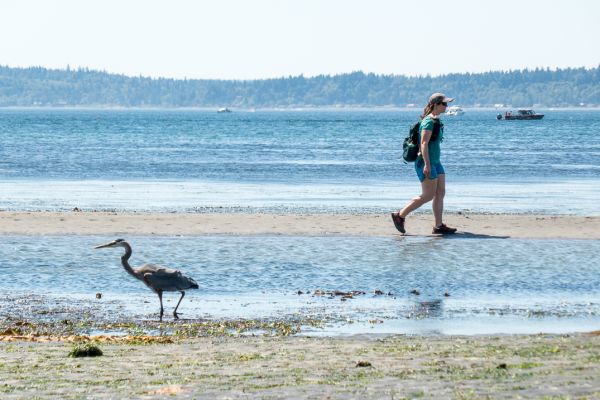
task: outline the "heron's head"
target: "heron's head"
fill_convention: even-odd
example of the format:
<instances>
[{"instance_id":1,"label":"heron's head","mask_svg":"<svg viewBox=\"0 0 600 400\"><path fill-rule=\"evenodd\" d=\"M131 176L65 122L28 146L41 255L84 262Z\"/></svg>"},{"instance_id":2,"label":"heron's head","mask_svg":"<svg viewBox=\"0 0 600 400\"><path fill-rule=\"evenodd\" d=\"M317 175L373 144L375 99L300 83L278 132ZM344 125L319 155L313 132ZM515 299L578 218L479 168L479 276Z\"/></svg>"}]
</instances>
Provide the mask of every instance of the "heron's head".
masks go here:
<instances>
[{"instance_id":1,"label":"heron's head","mask_svg":"<svg viewBox=\"0 0 600 400\"><path fill-rule=\"evenodd\" d=\"M115 240L105 244L99 245L94 247L94 249L107 248L121 247L125 247L126 245L126 241L123 239L117 239Z\"/></svg>"}]
</instances>

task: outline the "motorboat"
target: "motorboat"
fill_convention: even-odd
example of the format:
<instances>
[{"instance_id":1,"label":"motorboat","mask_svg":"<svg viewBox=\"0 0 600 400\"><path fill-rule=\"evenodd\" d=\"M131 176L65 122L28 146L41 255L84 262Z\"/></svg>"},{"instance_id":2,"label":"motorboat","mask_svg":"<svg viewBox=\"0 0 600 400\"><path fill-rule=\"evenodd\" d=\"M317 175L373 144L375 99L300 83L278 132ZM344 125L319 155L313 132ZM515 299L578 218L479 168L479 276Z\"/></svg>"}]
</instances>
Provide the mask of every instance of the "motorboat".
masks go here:
<instances>
[{"instance_id":1,"label":"motorboat","mask_svg":"<svg viewBox=\"0 0 600 400\"><path fill-rule=\"evenodd\" d=\"M226 107L224 108L220 108L216 111L219 113L229 113L232 111L228 108Z\"/></svg>"},{"instance_id":2,"label":"motorboat","mask_svg":"<svg viewBox=\"0 0 600 400\"><path fill-rule=\"evenodd\" d=\"M507 111L503 114L499 113L496 118L499 120L538 120L543 118L545 114L537 114L534 110L530 109L519 109L515 114L511 111Z\"/></svg>"},{"instance_id":3,"label":"motorboat","mask_svg":"<svg viewBox=\"0 0 600 400\"><path fill-rule=\"evenodd\" d=\"M452 106L447 108L445 114L448 116L459 116L464 114L464 110L461 108L457 106Z\"/></svg>"}]
</instances>

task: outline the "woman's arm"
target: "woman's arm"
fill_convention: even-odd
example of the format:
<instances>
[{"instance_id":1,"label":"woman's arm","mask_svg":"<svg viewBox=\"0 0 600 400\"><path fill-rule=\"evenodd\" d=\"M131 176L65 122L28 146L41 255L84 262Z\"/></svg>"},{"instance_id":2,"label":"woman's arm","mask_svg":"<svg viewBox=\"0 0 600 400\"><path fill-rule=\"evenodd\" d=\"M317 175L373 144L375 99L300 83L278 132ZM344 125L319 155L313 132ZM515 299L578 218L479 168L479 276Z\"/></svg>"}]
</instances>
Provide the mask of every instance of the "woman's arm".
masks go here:
<instances>
[{"instance_id":1,"label":"woman's arm","mask_svg":"<svg viewBox=\"0 0 600 400\"><path fill-rule=\"evenodd\" d=\"M423 129L421 133L421 141L420 146L421 154L424 160L424 173L425 177L429 178L431 167L429 155L428 150L428 144L430 140L432 132L431 130L427 130Z\"/></svg>"}]
</instances>

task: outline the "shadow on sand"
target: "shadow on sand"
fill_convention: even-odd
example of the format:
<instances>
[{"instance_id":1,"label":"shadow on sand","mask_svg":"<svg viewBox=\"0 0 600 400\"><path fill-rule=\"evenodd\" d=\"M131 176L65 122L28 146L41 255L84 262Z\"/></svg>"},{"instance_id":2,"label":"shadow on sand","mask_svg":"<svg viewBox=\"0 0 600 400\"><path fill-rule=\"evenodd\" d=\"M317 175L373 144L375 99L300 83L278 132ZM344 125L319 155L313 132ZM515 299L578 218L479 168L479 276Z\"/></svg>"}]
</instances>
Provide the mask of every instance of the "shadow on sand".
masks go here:
<instances>
[{"instance_id":1,"label":"shadow on sand","mask_svg":"<svg viewBox=\"0 0 600 400\"><path fill-rule=\"evenodd\" d=\"M433 235L431 236L447 239L507 239L511 237L509 236L491 235L481 234L469 232L456 232L455 234L449 235Z\"/></svg>"}]
</instances>

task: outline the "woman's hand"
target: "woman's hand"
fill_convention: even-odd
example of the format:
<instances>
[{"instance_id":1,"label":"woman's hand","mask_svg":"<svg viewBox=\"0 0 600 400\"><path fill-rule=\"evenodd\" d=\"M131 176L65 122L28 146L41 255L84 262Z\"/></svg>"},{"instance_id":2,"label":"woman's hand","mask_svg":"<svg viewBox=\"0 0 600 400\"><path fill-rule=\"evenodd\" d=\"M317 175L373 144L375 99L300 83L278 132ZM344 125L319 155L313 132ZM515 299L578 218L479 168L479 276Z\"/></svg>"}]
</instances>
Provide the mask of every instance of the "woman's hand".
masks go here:
<instances>
[{"instance_id":1,"label":"woman's hand","mask_svg":"<svg viewBox=\"0 0 600 400\"><path fill-rule=\"evenodd\" d=\"M430 163L425 163L423 171L424 176L429 179L431 171L431 167Z\"/></svg>"}]
</instances>

